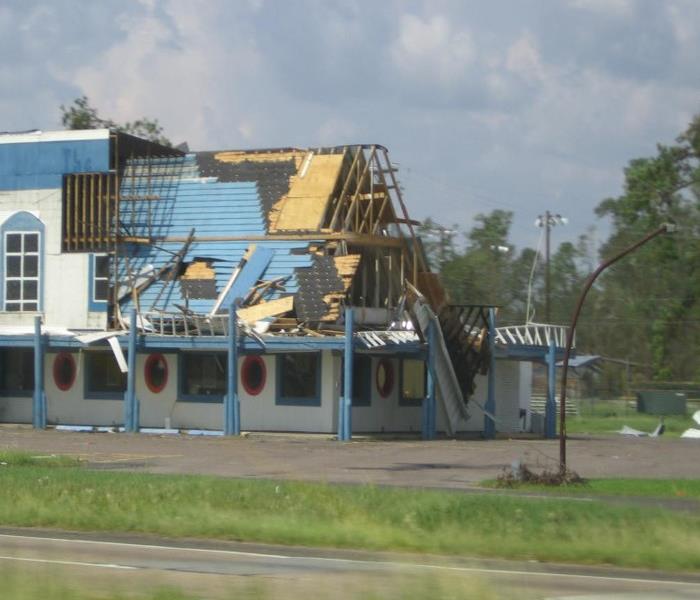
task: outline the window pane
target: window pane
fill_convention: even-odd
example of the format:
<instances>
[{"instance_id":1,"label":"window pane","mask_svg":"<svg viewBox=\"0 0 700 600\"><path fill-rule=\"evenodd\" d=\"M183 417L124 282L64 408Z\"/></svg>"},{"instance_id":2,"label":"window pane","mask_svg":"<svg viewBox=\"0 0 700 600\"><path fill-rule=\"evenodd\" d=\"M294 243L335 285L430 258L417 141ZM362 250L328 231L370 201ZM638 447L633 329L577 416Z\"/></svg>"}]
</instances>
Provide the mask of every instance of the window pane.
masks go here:
<instances>
[{"instance_id":1,"label":"window pane","mask_svg":"<svg viewBox=\"0 0 700 600\"><path fill-rule=\"evenodd\" d=\"M287 354L282 357L280 364L282 369L281 378L281 385L280 396L283 398L316 398L318 370L318 355L314 353L301 353L299 354Z\"/></svg>"},{"instance_id":2,"label":"window pane","mask_svg":"<svg viewBox=\"0 0 700 600\"><path fill-rule=\"evenodd\" d=\"M94 256L94 265L95 269L94 271L95 277L100 278L107 278L109 275L109 256Z\"/></svg>"},{"instance_id":3,"label":"window pane","mask_svg":"<svg viewBox=\"0 0 700 600\"><path fill-rule=\"evenodd\" d=\"M38 300L38 282L34 280L25 280L23 283L23 300Z\"/></svg>"},{"instance_id":4,"label":"window pane","mask_svg":"<svg viewBox=\"0 0 700 600\"><path fill-rule=\"evenodd\" d=\"M10 280L5 282L7 287L6 292L6 300L20 300L21 282L17 280Z\"/></svg>"},{"instance_id":5,"label":"window pane","mask_svg":"<svg viewBox=\"0 0 700 600\"><path fill-rule=\"evenodd\" d=\"M28 277L38 277L38 256L34 256L30 255L24 257L24 271L23 276Z\"/></svg>"},{"instance_id":6,"label":"window pane","mask_svg":"<svg viewBox=\"0 0 700 600\"><path fill-rule=\"evenodd\" d=\"M352 393L353 399L353 403L357 405L369 405L370 403L372 373L371 366L371 357L360 355L353 356L353 388Z\"/></svg>"},{"instance_id":7,"label":"window pane","mask_svg":"<svg viewBox=\"0 0 700 600\"><path fill-rule=\"evenodd\" d=\"M24 234L24 253L31 252L38 252L38 234Z\"/></svg>"},{"instance_id":8,"label":"window pane","mask_svg":"<svg viewBox=\"0 0 700 600\"><path fill-rule=\"evenodd\" d=\"M34 376L33 349L21 348L20 349L6 350L0 351L0 393L7 395L17 394L22 395L28 395L34 388Z\"/></svg>"},{"instance_id":9,"label":"window pane","mask_svg":"<svg viewBox=\"0 0 700 600\"><path fill-rule=\"evenodd\" d=\"M21 234L8 234L6 237L6 252L21 252L21 238L22 238Z\"/></svg>"},{"instance_id":10,"label":"window pane","mask_svg":"<svg viewBox=\"0 0 700 600\"><path fill-rule=\"evenodd\" d=\"M21 306L19 302L6 302L5 306L5 310L8 311L20 311Z\"/></svg>"},{"instance_id":11,"label":"window pane","mask_svg":"<svg viewBox=\"0 0 700 600\"><path fill-rule=\"evenodd\" d=\"M21 256L7 256L6 261L7 277L21 277Z\"/></svg>"},{"instance_id":12,"label":"window pane","mask_svg":"<svg viewBox=\"0 0 700 600\"><path fill-rule=\"evenodd\" d=\"M38 306L36 302L30 302L28 303L24 302L22 310L24 311L28 311L35 312L38 310Z\"/></svg>"},{"instance_id":13,"label":"window pane","mask_svg":"<svg viewBox=\"0 0 700 600\"><path fill-rule=\"evenodd\" d=\"M226 393L226 364L224 355L204 354L184 354L182 361L184 370L183 385L183 393L187 395L221 397Z\"/></svg>"},{"instance_id":14,"label":"window pane","mask_svg":"<svg viewBox=\"0 0 700 600\"><path fill-rule=\"evenodd\" d=\"M423 399L425 394L425 364L422 360L405 359L403 363L402 378L402 397L405 399L416 400Z\"/></svg>"},{"instance_id":15,"label":"window pane","mask_svg":"<svg viewBox=\"0 0 700 600\"><path fill-rule=\"evenodd\" d=\"M85 355L87 374L87 388L88 393L105 393L114 394L118 396L126 390L126 375L120 371L115 358L111 353L105 353L89 352Z\"/></svg>"},{"instance_id":16,"label":"window pane","mask_svg":"<svg viewBox=\"0 0 700 600\"><path fill-rule=\"evenodd\" d=\"M108 300L108 282L105 280L96 280L94 284L94 300Z\"/></svg>"}]
</instances>

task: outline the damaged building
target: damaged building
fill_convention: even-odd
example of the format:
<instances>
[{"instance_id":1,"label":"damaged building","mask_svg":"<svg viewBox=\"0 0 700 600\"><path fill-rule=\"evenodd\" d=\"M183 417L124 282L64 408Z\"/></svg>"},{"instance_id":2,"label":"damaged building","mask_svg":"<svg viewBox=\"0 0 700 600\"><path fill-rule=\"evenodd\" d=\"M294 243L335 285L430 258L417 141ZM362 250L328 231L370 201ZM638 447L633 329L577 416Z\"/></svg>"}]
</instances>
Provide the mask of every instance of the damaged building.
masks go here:
<instances>
[{"instance_id":1,"label":"damaged building","mask_svg":"<svg viewBox=\"0 0 700 600\"><path fill-rule=\"evenodd\" d=\"M523 399L529 399L529 363L497 359L494 306L451 306L437 275L431 272L402 197L396 168L381 145L353 145L312 149L282 148L243 151L183 152L108 129L0 134L0 266L0 421L110 428L214 431L236 434L242 430L326 432L347 440L355 432L421 432L428 438L443 433L513 431L523 428Z\"/></svg>"}]
</instances>

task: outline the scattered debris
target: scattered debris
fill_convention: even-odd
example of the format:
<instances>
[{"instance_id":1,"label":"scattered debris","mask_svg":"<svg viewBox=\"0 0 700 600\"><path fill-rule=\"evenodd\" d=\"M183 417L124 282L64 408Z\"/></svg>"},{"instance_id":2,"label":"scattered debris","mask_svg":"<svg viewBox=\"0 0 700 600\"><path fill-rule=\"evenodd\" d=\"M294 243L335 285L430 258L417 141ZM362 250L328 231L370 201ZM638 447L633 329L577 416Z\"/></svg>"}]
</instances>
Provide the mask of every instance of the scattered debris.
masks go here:
<instances>
[{"instance_id":1,"label":"scattered debris","mask_svg":"<svg viewBox=\"0 0 700 600\"><path fill-rule=\"evenodd\" d=\"M506 488L513 488L523 484L533 484L551 486L584 485L588 482L575 472L568 469L563 470L559 469L555 470L544 469L538 472L532 470L526 465L519 462L521 461L515 461L510 468L504 468L502 473L497 478L496 483L497 487Z\"/></svg>"},{"instance_id":2,"label":"scattered debris","mask_svg":"<svg viewBox=\"0 0 700 600\"><path fill-rule=\"evenodd\" d=\"M650 437L655 438L661 436L665 431L665 426L662 418L659 423L653 432L649 433L629 427L630 426L625 425L619 430L615 433L631 437Z\"/></svg>"},{"instance_id":3,"label":"scattered debris","mask_svg":"<svg viewBox=\"0 0 700 600\"><path fill-rule=\"evenodd\" d=\"M682 439L683 438L700 439L700 429L696 428L689 428L681 434ZM700 425L700 409L694 413L692 417L696 424Z\"/></svg>"}]
</instances>

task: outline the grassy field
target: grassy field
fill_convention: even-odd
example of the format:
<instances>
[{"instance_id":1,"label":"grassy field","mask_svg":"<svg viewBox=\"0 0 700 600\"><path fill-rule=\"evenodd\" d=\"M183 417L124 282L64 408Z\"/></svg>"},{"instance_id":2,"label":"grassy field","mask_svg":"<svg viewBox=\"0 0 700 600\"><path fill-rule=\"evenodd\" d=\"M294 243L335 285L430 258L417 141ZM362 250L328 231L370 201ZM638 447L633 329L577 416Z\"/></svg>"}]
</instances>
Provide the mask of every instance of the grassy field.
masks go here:
<instances>
[{"instance_id":1,"label":"grassy field","mask_svg":"<svg viewBox=\"0 0 700 600\"><path fill-rule=\"evenodd\" d=\"M592 479L581 485L571 485L559 487L555 487L532 484L518 484L515 489L527 491L541 491L554 495L570 495L637 496L661 498L683 498L700 499L700 479ZM494 480L489 480L482 483L486 488L498 487L498 482Z\"/></svg>"},{"instance_id":2,"label":"grassy field","mask_svg":"<svg viewBox=\"0 0 700 600\"><path fill-rule=\"evenodd\" d=\"M307 483L225 479L203 476L162 476L138 473L94 471L65 465L45 466L45 459L14 460L7 454L0 469L0 525L45 527L78 530L135 532L173 537L217 538L287 544L477 556L689 570L700 570L700 515L633 507L610 506L600 502L583 503L554 498L545 500L513 497L487 497L450 492L379 488L370 486L337 486Z\"/></svg>"},{"instance_id":3,"label":"grassy field","mask_svg":"<svg viewBox=\"0 0 700 600\"><path fill-rule=\"evenodd\" d=\"M592 434L611 433L621 429L624 424L641 431L652 432L659 423L659 416L645 414L636 412L635 407L623 400L594 401L582 400L579 404L579 416L567 418L567 430L569 434L582 433ZM666 427L664 435L671 437L679 437L686 429L697 426L690 416L699 406L688 403L689 414L685 416L664 416L664 423Z\"/></svg>"}]
</instances>

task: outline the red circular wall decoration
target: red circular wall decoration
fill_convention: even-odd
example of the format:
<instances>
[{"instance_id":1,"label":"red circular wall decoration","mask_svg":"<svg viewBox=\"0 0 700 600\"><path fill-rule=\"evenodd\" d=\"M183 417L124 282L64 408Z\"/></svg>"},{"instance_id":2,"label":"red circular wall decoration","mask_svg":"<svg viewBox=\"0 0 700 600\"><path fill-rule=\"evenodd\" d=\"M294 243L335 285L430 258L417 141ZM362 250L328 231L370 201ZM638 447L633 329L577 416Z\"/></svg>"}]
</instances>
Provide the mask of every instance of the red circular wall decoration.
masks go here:
<instances>
[{"instance_id":1,"label":"red circular wall decoration","mask_svg":"<svg viewBox=\"0 0 700 600\"><path fill-rule=\"evenodd\" d=\"M266 368L264 360L260 356L254 355L250 355L245 357L241 368L242 382L244 388L247 393L252 396L258 395L265 388L266 378Z\"/></svg>"},{"instance_id":2,"label":"red circular wall decoration","mask_svg":"<svg viewBox=\"0 0 700 600\"><path fill-rule=\"evenodd\" d=\"M161 354L150 354L145 362L144 371L146 384L149 390L153 393L161 393L167 384L168 378L168 365L165 357Z\"/></svg>"},{"instance_id":3,"label":"red circular wall decoration","mask_svg":"<svg viewBox=\"0 0 700 600\"><path fill-rule=\"evenodd\" d=\"M393 364L388 358L382 358L379 362L377 367L375 379L376 381L376 387L381 397L385 398L389 396L393 389L394 383L394 369Z\"/></svg>"},{"instance_id":4,"label":"red circular wall decoration","mask_svg":"<svg viewBox=\"0 0 700 600\"><path fill-rule=\"evenodd\" d=\"M55 384L60 391L68 391L74 384L76 376L76 364L72 354L65 352L60 352L55 357L53 365L53 376Z\"/></svg>"}]
</instances>

